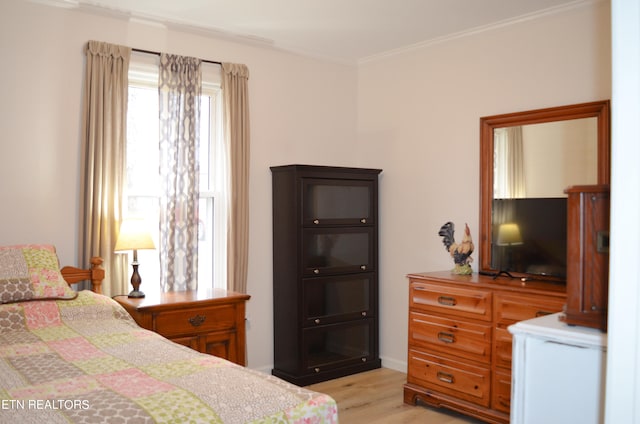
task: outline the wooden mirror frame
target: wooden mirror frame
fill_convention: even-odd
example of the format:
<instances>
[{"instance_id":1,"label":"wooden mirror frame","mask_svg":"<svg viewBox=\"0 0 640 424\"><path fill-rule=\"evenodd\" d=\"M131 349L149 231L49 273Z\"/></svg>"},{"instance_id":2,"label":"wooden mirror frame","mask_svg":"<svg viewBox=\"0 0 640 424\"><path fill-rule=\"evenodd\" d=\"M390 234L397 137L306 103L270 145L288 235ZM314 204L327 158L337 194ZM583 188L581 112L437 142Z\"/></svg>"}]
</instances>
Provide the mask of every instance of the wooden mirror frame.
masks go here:
<instances>
[{"instance_id":1,"label":"wooden mirror frame","mask_svg":"<svg viewBox=\"0 0 640 424\"><path fill-rule=\"evenodd\" d=\"M495 274L499 271L491 268L492 227L493 171L494 149L493 134L495 128L525 125L593 117L597 118L597 184L609 184L610 178L610 104L609 100L600 101L498 115L480 118L480 230L479 273ZM557 280L557 278L536 275L535 279L546 279ZM524 273L511 273L516 277L525 277L531 275Z\"/></svg>"}]
</instances>

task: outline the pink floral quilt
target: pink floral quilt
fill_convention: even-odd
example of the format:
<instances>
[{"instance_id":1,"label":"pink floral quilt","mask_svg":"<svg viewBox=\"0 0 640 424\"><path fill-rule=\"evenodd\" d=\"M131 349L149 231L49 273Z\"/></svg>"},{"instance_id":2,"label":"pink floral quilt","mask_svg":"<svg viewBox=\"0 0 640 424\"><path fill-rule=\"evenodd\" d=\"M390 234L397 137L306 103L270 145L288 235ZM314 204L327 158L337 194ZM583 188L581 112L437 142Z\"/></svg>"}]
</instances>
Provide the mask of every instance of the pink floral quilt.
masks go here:
<instances>
[{"instance_id":1,"label":"pink floral quilt","mask_svg":"<svg viewBox=\"0 0 640 424\"><path fill-rule=\"evenodd\" d=\"M223 359L199 353L169 341L154 333L140 328L118 304L110 298L82 290L76 299L21 302L0 305L0 422L29 423L219 423L338 423L337 406L331 397L289 384L275 377L236 365Z\"/></svg>"}]
</instances>

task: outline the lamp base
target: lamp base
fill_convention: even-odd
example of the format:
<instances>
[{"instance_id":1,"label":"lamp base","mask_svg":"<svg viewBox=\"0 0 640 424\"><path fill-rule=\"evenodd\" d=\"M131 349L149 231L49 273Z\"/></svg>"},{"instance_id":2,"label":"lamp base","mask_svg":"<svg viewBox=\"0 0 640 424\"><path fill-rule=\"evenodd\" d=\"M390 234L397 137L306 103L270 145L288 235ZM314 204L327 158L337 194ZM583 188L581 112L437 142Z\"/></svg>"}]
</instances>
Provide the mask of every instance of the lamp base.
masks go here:
<instances>
[{"instance_id":1,"label":"lamp base","mask_svg":"<svg viewBox=\"0 0 640 424\"><path fill-rule=\"evenodd\" d=\"M145 296L145 295L142 291L136 290L132 290L128 295L129 298L144 298Z\"/></svg>"},{"instance_id":2,"label":"lamp base","mask_svg":"<svg viewBox=\"0 0 640 424\"><path fill-rule=\"evenodd\" d=\"M139 289L142 280L139 274L138 269L139 264L137 258L137 250L134 249L133 254L133 263L132 261L133 273L131 279L131 283L133 290L129 293L128 298L144 298L145 294L141 291Z\"/></svg>"}]
</instances>

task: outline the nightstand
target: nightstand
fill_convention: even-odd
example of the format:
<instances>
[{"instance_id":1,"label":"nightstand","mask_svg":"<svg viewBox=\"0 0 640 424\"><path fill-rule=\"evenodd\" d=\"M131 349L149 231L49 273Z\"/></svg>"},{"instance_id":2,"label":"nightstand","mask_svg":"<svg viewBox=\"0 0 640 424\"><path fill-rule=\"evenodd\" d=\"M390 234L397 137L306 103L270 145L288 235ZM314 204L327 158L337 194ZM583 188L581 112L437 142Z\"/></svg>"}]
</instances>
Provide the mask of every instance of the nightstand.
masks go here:
<instances>
[{"instance_id":1,"label":"nightstand","mask_svg":"<svg viewBox=\"0 0 640 424\"><path fill-rule=\"evenodd\" d=\"M246 365L245 346L246 342L245 319L245 303L251 296L221 289L202 289L197 291L175 292L149 294L144 298L130 298L125 295L113 298L124 307L141 327L156 332L173 341L198 351L227 359L240 365Z\"/></svg>"}]
</instances>

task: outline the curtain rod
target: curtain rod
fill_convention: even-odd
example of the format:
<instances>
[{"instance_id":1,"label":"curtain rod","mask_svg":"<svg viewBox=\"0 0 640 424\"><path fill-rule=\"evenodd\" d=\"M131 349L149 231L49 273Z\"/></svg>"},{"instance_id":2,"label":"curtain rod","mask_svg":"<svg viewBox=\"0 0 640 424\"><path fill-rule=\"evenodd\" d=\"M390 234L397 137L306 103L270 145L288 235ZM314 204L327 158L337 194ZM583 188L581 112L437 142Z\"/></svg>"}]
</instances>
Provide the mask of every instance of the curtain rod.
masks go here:
<instances>
[{"instance_id":1,"label":"curtain rod","mask_svg":"<svg viewBox=\"0 0 640 424\"><path fill-rule=\"evenodd\" d=\"M146 50L142 49L132 48L132 51L140 53L151 54L159 56L161 55L161 53L156 51ZM203 62L213 64L222 65L222 63L218 61L215 61L200 59Z\"/></svg>"}]
</instances>

